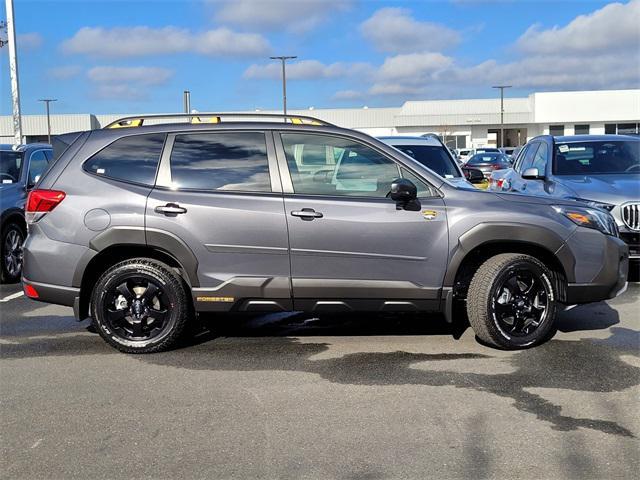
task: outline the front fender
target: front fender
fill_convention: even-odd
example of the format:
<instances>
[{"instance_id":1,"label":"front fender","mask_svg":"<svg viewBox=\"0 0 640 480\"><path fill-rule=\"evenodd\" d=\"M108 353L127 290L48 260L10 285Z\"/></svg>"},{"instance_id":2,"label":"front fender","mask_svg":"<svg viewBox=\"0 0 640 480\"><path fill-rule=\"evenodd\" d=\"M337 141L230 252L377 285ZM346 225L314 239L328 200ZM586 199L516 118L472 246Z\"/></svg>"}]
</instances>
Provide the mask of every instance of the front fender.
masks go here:
<instances>
[{"instance_id":1,"label":"front fender","mask_svg":"<svg viewBox=\"0 0 640 480\"><path fill-rule=\"evenodd\" d=\"M453 287L458 269L468 254L476 248L493 244L508 243L518 243L523 245L530 245L547 250L550 254L554 255L563 266L568 281L572 281L574 275L575 259L569 249L561 247L566 243L563 238L555 232L545 227L513 222L489 222L478 224L459 237L455 251L451 256L444 280L444 287Z\"/></svg>"}]
</instances>

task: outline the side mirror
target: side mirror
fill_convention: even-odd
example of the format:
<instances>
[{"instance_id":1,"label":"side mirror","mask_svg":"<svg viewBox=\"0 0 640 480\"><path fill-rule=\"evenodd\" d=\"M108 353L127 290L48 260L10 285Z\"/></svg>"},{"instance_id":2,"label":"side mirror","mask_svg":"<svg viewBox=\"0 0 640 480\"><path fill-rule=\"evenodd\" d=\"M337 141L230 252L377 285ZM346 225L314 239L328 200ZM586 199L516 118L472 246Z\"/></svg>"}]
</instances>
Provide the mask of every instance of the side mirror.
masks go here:
<instances>
[{"instance_id":1,"label":"side mirror","mask_svg":"<svg viewBox=\"0 0 640 480\"><path fill-rule=\"evenodd\" d=\"M40 179L41 175L36 175L33 180L28 183L26 187L26 190L30 190L33 189Z\"/></svg>"},{"instance_id":2,"label":"side mirror","mask_svg":"<svg viewBox=\"0 0 640 480\"><path fill-rule=\"evenodd\" d=\"M406 178L399 178L392 180L391 189L388 195L395 203L398 210L402 209L414 211L420 209L420 205L417 199L417 188L415 184Z\"/></svg>"},{"instance_id":3,"label":"side mirror","mask_svg":"<svg viewBox=\"0 0 640 480\"><path fill-rule=\"evenodd\" d=\"M525 171L521 174L523 179L532 180L544 180L545 176L540 174L539 169L534 167L533 167L523 170Z\"/></svg>"},{"instance_id":4,"label":"side mirror","mask_svg":"<svg viewBox=\"0 0 640 480\"><path fill-rule=\"evenodd\" d=\"M462 170L465 177L470 183L474 184L483 183L485 179L484 175L481 170L473 168L467 167L463 167Z\"/></svg>"}]
</instances>

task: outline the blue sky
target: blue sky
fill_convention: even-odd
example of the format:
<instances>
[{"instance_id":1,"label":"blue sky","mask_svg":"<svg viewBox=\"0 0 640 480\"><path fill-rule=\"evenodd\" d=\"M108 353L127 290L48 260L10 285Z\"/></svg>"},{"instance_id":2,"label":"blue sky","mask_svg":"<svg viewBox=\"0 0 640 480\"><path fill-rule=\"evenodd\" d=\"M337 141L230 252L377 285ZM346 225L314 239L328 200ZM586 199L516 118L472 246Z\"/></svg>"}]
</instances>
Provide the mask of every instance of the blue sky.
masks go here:
<instances>
[{"instance_id":1,"label":"blue sky","mask_svg":"<svg viewBox=\"0 0 640 480\"><path fill-rule=\"evenodd\" d=\"M593 1L484 1L480 0L394 1L320 0L98 1L48 1L14 0L18 41L22 105L24 113L40 113L43 109L37 98L58 98L53 111L71 113L178 112L182 107L182 90L192 91L192 107L204 111L281 108L280 68L267 58L271 55L298 55L298 61L289 66L288 99L290 108L374 106L395 106L412 99L491 97L497 93L489 87L500 82L515 85L508 95L523 95L533 91L620 88L637 88L640 83L640 0L617 2ZM7 48L3 48L0 113L10 114Z\"/></svg>"}]
</instances>

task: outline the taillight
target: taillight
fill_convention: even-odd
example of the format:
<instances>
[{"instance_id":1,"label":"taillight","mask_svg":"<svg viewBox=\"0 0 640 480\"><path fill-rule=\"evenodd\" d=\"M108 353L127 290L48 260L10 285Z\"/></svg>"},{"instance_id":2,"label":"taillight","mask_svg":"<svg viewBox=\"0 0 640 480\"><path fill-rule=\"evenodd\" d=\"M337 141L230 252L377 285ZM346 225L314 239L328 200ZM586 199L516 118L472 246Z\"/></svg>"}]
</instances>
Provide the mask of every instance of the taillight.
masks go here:
<instances>
[{"instance_id":1,"label":"taillight","mask_svg":"<svg viewBox=\"0 0 640 480\"><path fill-rule=\"evenodd\" d=\"M29 192L26 204L25 213L43 213L50 212L58 205L62 202L66 195L63 191L35 189Z\"/></svg>"}]
</instances>

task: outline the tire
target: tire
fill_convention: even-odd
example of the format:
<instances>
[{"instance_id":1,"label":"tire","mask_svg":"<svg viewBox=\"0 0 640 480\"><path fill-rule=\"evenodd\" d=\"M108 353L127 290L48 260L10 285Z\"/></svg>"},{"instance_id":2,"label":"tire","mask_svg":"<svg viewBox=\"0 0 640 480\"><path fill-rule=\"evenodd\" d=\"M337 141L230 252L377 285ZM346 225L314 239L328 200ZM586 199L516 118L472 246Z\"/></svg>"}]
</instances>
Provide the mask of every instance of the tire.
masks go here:
<instances>
[{"instance_id":1,"label":"tire","mask_svg":"<svg viewBox=\"0 0 640 480\"><path fill-rule=\"evenodd\" d=\"M519 349L531 347L544 342L553 335L558 307L552 272L541 262L529 255L508 253L494 256L483 263L474 274L468 290L467 301L467 312L470 324L479 340L491 346L502 349Z\"/></svg>"},{"instance_id":2,"label":"tire","mask_svg":"<svg viewBox=\"0 0 640 480\"><path fill-rule=\"evenodd\" d=\"M22 248L26 236L26 232L22 226L14 222L9 222L2 229L0 242L1 248L1 254L0 281L3 283L14 283L19 281L22 273L22 261L23 263Z\"/></svg>"},{"instance_id":3,"label":"tire","mask_svg":"<svg viewBox=\"0 0 640 480\"><path fill-rule=\"evenodd\" d=\"M166 264L152 259L136 258L119 263L109 269L98 279L91 296L91 309L93 321L98 332L107 343L124 353L153 353L168 350L179 341L189 320L190 305L186 290L180 277Z\"/></svg>"}]
</instances>

